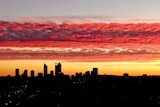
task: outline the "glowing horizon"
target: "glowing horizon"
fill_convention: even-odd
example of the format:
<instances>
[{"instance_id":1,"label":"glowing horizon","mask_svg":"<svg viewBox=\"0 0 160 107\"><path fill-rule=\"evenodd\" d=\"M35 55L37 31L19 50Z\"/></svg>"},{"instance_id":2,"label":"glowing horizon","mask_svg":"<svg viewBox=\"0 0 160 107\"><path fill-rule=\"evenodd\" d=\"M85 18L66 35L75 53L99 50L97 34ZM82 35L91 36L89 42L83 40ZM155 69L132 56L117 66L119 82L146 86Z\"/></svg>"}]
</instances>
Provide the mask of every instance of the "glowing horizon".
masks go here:
<instances>
[{"instance_id":1,"label":"glowing horizon","mask_svg":"<svg viewBox=\"0 0 160 107\"><path fill-rule=\"evenodd\" d=\"M6 75L15 76L15 69L18 68L20 69L20 74L24 74L23 73L26 68L28 71L28 76L30 76L31 70L34 70L36 75L39 73L43 73L43 64L45 63L48 67L48 74L49 74L51 70L55 71L55 63L60 62L62 65L62 72L67 75L75 75L76 72L80 73L78 72L84 73L87 71L92 71L92 68L96 67L99 71L99 75L114 75L121 76L125 73L127 73L131 76L140 76L144 74L151 75L159 76L160 74L160 63L159 61L147 62L68 62L60 60L59 61L57 60L3 60L5 61L0 61L4 65L1 69L0 75L3 76L8 76ZM10 66L10 68L7 67ZM6 70L7 72L7 73L5 72Z\"/></svg>"}]
</instances>

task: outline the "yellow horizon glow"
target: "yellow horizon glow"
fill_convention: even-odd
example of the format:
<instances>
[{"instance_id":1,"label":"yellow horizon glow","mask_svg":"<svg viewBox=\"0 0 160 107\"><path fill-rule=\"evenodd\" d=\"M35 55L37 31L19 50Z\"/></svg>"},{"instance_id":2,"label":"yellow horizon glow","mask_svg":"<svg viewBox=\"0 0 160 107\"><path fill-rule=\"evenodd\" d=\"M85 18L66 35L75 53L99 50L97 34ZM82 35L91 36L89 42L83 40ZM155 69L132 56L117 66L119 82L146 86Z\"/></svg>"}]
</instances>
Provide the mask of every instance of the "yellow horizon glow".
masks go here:
<instances>
[{"instance_id":1,"label":"yellow horizon glow","mask_svg":"<svg viewBox=\"0 0 160 107\"><path fill-rule=\"evenodd\" d=\"M131 76L138 76L143 74L152 75L160 75L160 61L158 60L147 62L148 61L144 62L71 62L65 61L59 60L61 61L53 60L0 60L1 65L0 66L0 76L6 76L8 75L15 76L15 69L18 68L20 69L20 73L21 75L26 68L28 71L28 76L30 76L30 71L33 70L35 71L35 75L36 75L40 72L43 73L43 67L44 63L47 64L48 68L48 72L49 74L51 70L55 71L55 63L60 62L62 65L62 72L65 74L73 75L77 72L81 72L84 73L87 71L92 71L92 68L97 67L100 75L106 74L107 75L123 75L123 73L127 73Z\"/></svg>"}]
</instances>

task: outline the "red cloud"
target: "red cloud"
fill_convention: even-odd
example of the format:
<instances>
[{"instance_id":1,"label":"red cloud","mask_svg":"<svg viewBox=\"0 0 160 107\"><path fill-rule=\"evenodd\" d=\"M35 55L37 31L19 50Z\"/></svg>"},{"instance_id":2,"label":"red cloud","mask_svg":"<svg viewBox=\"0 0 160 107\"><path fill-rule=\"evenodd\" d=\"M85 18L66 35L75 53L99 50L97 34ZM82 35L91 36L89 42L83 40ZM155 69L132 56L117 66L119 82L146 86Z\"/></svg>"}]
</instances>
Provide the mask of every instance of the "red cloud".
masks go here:
<instances>
[{"instance_id":1,"label":"red cloud","mask_svg":"<svg viewBox=\"0 0 160 107\"><path fill-rule=\"evenodd\" d=\"M75 62L76 60L101 61L129 60L150 59L154 59L159 58L160 54L159 46L160 47L159 43L160 39L160 24L152 23L149 24L145 23L141 24L131 23L130 24L114 23L107 24L103 23L93 23L73 24L75 23L67 24L43 23L32 23L24 22L26 23L10 22L0 22L0 47L11 47L7 49L0 49L1 54L0 59L10 58L10 59L14 58L21 59L25 58L25 59L29 58L34 59L40 58L44 59L55 58L67 60L72 58ZM14 47L24 48L25 47L30 47L35 48L36 46L36 51L23 49L14 50ZM53 50L44 50L47 48L52 48L58 48L57 51ZM65 50L65 48L72 48L69 50ZM43 49L37 49L37 48L41 47ZM60 49L62 51L58 51Z\"/></svg>"},{"instance_id":2,"label":"red cloud","mask_svg":"<svg viewBox=\"0 0 160 107\"><path fill-rule=\"evenodd\" d=\"M159 43L160 37L160 24L115 24L111 24L95 23L75 24L53 24L49 23L45 24L33 23L25 23L5 22L1 22L0 25L0 31L1 29L0 37L0 41L51 41L73 41L78 42L76 41L89 42L95 42L120 43L125 43L123 42L130 43L152 43Z\"/></svg>"}]
</instances>

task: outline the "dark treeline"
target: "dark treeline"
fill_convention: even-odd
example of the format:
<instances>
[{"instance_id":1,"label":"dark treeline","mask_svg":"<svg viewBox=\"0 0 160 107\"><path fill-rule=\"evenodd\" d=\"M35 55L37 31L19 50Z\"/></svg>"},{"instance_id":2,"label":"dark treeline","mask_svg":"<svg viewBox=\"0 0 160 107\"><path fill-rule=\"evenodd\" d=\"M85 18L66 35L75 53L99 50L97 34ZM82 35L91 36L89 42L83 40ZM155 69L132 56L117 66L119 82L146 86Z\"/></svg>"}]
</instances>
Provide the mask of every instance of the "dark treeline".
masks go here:
<instances>
[{"instance_id":1,"label":"dark treeline","mask_svg":"<svg viewBox=\"0 0 160 107\"><path fill-rule=\"evenodd\" d=\"M78 74L74 76L62 75L57 76L37 77L11 77L9 76L0 78L0 107L30 107L34 106L39 107L39 106L46 107L88 107L93 106L97 107L126 106L126 107L133 106L155 106L160 104L160 76L149 76L145 75L141 76L129 76L125 74L123 76L101 75L94 76L85 74L86 75L78 75Z\"/></svg>"}]
</instances>

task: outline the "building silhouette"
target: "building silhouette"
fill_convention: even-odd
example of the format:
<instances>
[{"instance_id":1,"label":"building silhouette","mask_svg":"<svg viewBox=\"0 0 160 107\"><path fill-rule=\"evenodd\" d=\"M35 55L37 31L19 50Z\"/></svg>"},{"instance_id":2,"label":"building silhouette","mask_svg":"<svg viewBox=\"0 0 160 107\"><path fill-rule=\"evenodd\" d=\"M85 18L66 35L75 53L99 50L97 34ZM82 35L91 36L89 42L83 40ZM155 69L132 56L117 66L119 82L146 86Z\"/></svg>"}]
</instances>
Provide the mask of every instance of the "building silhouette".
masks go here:
<instances>
[{"instance_id":1,"label":"building silhouette","mask_svg":"<svg viewBox=\"0 0 160 107\"><path fill-rule=\"evenodd\" d=\"M15 77L19 77L20 76L19 73L19 69L17 69L19 68L15 69Z\"/></svg>"},{"instance_id":2,"label":"building silhouette","mask_svg":"<svg viewBox=\"0 0 160 107\"><path fill-rule=\"evenodd\" d=\"M55 76L61 75L62 74L61 69L61 63L56 63L55 66Z\"/></svg>"},{"instance_id":3,"label":"building silhouette","mask_svg":"<svg viewBox=\"0 0 160 107\"><path fill-rule=\"evenodd\" d=\"M38 77L43 77L43 73L39 72L38 75Z\"/></svg>"},{"instance_id":4,"label":"building silhouette","mask_svg":"<svg viewBox=\"0 0 160 107\"><path fill-rule=\"evenodd\" d=\"M28 77L28 73L27 69L25 69L22 75L23 78L27 78Z\"/></svg>"},{"instance_id":5,"label":"building silhouette","mask_svg":"<svg viewBox=\"0 0 160 107\"><path fill-rule=\"evenodd\" d=\"M31 70L31 76L33 79L34 75L34 70Z\"/></svg>"},{"instance_id":6,"label":"building silhouette","mask_svg":"<svg viewBox=\"0 0 160 107\"><path fill-rule=\"evenodd\" d=\"M52 69L50 72L51 77L52 76L54 76L54 71Z\"/></svg>"},{"instance_id":7,"label":"building silhouette","mask_svg":"<svg viewBox=\"0 0 160 107\"><path fill-rule=\"evenodd\" d=\"M68 106L73 107L80 107L84 106L85 107L89 106L106 107L111 105L114 106L120 106L127 107L131 105L134 106L153 106L157 107L160 103L160 84L159 86L160 80L160 76L149 76L146 74L139 76L130 76L127 72L120 76L112 75L98 75L98 68L94 67L91 71L81 72L76 72L75 75L71 75L71 76L63 74L62 69L61 63L55 63L55 71L51 70L47 75L47 66L48 65L44 64L44 71L38 73L37 77L32 69L30 73L32 78L29 78L27 74L27 69L25 69L21 76L19 72L19 68L15 68L15 77L13 78L10 76L5 77L0 77L0 81L1 85L0 90L0 107L24 107L39 106L43 106L50 107L50 105L54 107ZM54 71L55 73L57 77L54 77ZM43 76L46 75L47 77Z\"/></svg>"},{"instance_id":8,"label":"building silhouette","mask_svg":"<svg viewBox=\"0 0 160 107\"><path fill-rule=\"evenodd\" d=\"M48 68L46 64L44 64L44 77L48 76L47 75Z\"/></svg>"},{"instance_id":9,"label":"building silhouette","mask_svg":"<svg viewBox=\"0 0 160 107\"><path fill-rule=\"evenodd\" d=\"M98 76L98 68L93 68L93 71L91 71L91 76L96 77Z\"/></svg>"},{"instance_id":10,"label":"building silhouette","mask_svg":"<svg viewBox=\"0 0 160 107\"><path fill-rule=\"evenodd\" d=\"M126 80L127 79L129 78L129 74L128 73L124 73L123 76Z\"/></svg>"}]
</instances>

